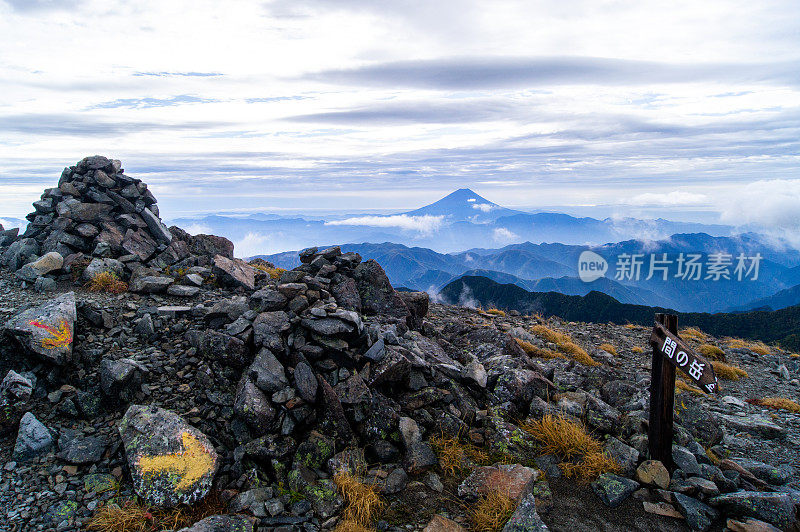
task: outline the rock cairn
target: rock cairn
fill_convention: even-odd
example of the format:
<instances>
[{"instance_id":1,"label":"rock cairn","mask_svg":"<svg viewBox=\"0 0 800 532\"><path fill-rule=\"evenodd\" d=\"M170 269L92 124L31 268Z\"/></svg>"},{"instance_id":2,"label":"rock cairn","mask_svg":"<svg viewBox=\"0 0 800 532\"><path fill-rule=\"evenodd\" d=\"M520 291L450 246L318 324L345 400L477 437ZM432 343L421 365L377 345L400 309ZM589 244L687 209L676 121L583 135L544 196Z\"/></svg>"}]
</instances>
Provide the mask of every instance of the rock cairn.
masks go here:
<instances>
[{"instance_id":1,"label":"rock cairn","mask_svg":"<svg viewBox=\"0 0 800 532\"><path fill-rule=\"evenodd\" d=\"M55 287L49 280L61 273L69 273L76 264L82 268L93 262L83 280L102 271L108 271L125 280L135 271L145 267L161 270L168 267L180 269L210 266L218 254L222 260L233 260L233 244L225 238L207 235L193 236L175 227L167 228L159 217L157 200L144 182L125 174L120 161L96 155L86 158L63 170L57 187L46 189L39 200L33 203L35 210L26 217L30 224L20 236L16 230L0 231L0 247L6 247L0 260L24 282L37 284L45 290Z\"/></svg>"}]
</instances>

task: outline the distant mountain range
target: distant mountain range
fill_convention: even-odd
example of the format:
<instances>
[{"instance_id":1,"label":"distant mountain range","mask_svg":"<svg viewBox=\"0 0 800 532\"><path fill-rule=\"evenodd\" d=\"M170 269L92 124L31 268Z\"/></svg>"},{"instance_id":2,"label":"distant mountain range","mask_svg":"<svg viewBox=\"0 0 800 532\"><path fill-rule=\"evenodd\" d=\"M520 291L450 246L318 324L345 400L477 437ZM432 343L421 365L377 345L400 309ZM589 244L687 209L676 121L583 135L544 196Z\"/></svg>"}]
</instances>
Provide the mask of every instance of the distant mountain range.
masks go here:
<instances>
[{"instance_id":1,"label":"distant mountain range","mask_svg":"<svg viewBox=\"0 0 800 532\"><path fill-rule=\"evenodd\" d=\"M593 291L584 296L573 296L552 292L531 292L513 284L500 284L485 277L475 276L464 276L442 288L440 296L445 303L459 305L491 307L507 310L515 310L525 313L537 313L545 317L556 316L568 321L599 322L606 323L652 325L655 313L663 312L676 313L671 309L651 306L624 304L605 294ZM758 339L769 342L779 342L785 349L800 350L800 305L775 311L753 311L742 313L678 313L680 326L695 326L715 336L732 336Z\"/></svg>"},{"instance_id":2,"label":"distant mountain range","mask_svg":"<svg viewBox=\"0 0 800 532\"><path fill-rule=\"evenodd\" d=\"M746 310L768 305L775 309L800 303L797 289L773 301L761 301L800 284L800 252L787 248L776 248L765 245L765 240L757 235L741 235L734 237L716 237L700 234L678 234L664 240L653 242L632 240L592 247L558 244L516 244L497 249L473 249L462 253L442 254L426 248L410 247L394 243L368 244L344 244L343 249L361 254L364 259L375 259L381 264L394 285L436 293L445 285L464 275L480 275L501 283L510 283L535 292L554 291L569 295L585 295L595 289L626 303L668 307L684 311L705 311ZM737 280L733 274L734 264L729 269L730 279L705 279L705 272L699 280L675 278L677 256L697 253L703 263L708 263L711 255L722 252L734 258L740 254L747 256L762 255L757 280ZM673 262L666 281L659 274L647 281L648 270L645 263L640 280L616 279L615 266L621 257L639 254L649 259L651 255L661 259L664 253ZM610 269L606 276L586 284L578 278L578 260L581 252L591 249L607 260ZM291 268L300 264L296 251L262 256L280 267Z\"/></svg>"},{"instance_id":3,"label":"distant mountain range","mask_svg":"<svg viewBox=\"0 0 800 532\"><path fill-rule=\"evenodd\" d=\"M668 221L663 219L641 220L632 218L612 219L579 218L559 213L528 213L502 207L467 189L460 189L434 203L418 209L394 214L369 215L357 214L324 218L299 215L287 216L252 214L244 216L218 215L170 220L174 224L191 231L212 233L228 237L236 243L240 251L250 242L259 242L260 249L244 249L244 255L300 249L324 242L391 242L428 248L441 253L450 253L478 247L498 247L518 242L557 243L578 245L603 243L631 239L654 240L678 233L705 233L716 236L729 236L734 232L730 226Z\"/></svg>"}]
</instances>

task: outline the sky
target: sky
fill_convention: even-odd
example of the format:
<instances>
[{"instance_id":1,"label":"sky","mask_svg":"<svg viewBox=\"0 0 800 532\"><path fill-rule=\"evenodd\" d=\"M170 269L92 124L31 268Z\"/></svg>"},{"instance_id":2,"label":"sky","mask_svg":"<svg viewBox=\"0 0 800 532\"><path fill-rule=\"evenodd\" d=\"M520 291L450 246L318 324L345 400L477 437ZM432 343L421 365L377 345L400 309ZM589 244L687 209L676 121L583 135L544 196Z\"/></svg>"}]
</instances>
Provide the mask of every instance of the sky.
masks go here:
<instances>
[{"instance_id":1,"label":"sky","mask_svg":"<svg viewBox=\"0 0 800 532\"><path fill-rule=\"evenodd\" d=\"M484 1L376 0L168 1L0 0L0 217L23 217L45 187L54 186L62 168L95 153L122 160L128 174L145 180L154 191L166 219L207 212L400 211L427 204L457 188L469 187L494 202L513 208L597 212L605 215L703 219L733 224L755 223L800 232L800 21L795 0L617 1L593 0L508 0Z\"/></svg>"}]
</instances>

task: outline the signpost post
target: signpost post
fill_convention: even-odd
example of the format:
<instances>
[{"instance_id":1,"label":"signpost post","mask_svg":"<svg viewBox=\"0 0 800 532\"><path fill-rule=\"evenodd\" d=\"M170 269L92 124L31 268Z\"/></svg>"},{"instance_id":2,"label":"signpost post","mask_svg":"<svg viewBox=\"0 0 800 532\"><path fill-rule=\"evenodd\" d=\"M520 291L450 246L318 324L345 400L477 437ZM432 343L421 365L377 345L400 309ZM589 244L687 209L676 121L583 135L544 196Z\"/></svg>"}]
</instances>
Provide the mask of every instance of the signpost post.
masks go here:
<instances>
[{"instance_id":1,"label":"signpost post","mask_svg":"<svg viewBox=\"0 0 800 532\"><path fill-rule=\"evenodd\" d=\"M678 316L669 314L656 314L655 323L650 340L653 350L650 395L649 435L648 439L650 458L661 461L668 469L672 469L672 449L674 402L676 367L681 369L707 393L715 393L717 385L717 380L711 365L707 360L693 351L678 335Z\"/></svg>"}]
</instances>

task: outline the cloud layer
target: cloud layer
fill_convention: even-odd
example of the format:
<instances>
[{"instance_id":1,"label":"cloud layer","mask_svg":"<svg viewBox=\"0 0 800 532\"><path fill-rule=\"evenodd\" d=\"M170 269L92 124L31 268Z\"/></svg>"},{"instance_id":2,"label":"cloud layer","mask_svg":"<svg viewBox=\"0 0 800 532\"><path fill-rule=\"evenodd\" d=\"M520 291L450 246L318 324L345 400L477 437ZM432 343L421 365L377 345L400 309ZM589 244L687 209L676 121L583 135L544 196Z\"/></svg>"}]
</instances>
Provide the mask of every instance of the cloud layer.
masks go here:
<instances>
[{"instance_id":1,"label":"cloud layer","mask_svg":"<svg viewBox=\"0 0 800 532\"><path fill-rule=\"evenodd\" d=\"M406 228L414 232L436 231L436 220L373 216L377 210L400 212L435 200L454 189L468 187L507 207L548 209L603 209L606 215L690 218L705 210L720 218L795 228L790 210L800 170L800 27L794 0L755 3L737 0L620 3L611 1L497 0L490 11L478 0L277 0L237 2L222 11L211 1L0 0L0 140L0 216L23 217L43 188L54 185L63 167L95 152L121 159L129 174L145 179L159 198L165 218L175 218L196 212L330 210L357 213L335 223ZM759 215L746 211L736 198L757 197L763 180L770 209Z\"/></svg>"}]
</instances>

